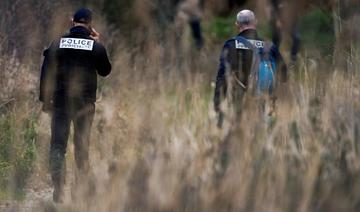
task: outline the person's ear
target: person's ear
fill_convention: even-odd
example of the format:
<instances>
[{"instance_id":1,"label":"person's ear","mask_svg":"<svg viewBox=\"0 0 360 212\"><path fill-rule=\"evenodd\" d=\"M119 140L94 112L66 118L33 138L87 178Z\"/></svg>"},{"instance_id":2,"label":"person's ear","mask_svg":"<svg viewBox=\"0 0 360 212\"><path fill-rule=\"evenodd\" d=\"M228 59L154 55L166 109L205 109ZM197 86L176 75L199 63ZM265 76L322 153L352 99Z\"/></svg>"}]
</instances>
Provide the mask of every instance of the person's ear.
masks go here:
<instances>
[{"instance_id":1,"label":"person's ear","mask_svg":"<svg viewBox=\"0 0 360 212\"><path fill-rule=\"evenodd\" d=\"M240 31L241 27L241 26L236 20L235 24L238 30L239 29Z\"/></svg>"}]
</instances>

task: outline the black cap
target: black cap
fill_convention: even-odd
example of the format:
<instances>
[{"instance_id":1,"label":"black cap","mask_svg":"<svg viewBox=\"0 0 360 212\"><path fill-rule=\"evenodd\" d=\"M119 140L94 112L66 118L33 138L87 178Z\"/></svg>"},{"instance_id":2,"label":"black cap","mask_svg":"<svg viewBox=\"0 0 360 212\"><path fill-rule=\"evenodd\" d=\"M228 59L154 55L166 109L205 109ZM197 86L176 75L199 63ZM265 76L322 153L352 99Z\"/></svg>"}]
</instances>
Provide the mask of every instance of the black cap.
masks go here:
<instances>
[{"instance_id":1,"label":"black cap","mask_svg":"<svg viewBox=\"0 0 360 212\"><path fill-rule=\"evenodd\" d=\"M77 10L73 17L73 21L79 23L83 23L87 24L91 22L92 20L92 11L90 9L84 8L80 8L82 9Z\"/></svg>"}]
</instances>

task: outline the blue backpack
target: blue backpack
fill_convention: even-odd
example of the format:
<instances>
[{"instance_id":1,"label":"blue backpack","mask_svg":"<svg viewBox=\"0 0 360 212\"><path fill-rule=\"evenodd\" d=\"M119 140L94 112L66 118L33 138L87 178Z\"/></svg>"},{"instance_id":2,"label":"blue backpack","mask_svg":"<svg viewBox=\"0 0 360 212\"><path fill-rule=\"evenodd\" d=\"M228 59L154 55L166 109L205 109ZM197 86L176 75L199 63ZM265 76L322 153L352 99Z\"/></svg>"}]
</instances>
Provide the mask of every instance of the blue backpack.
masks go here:
<instances>
[{"instance_id":1,"label":"blue backpack","mask_svg":"<svg viewBox=\"0 0 360 212\"><path fill-rule=\"evenodd\" d=\"M249 78L251 83L250 85L254 87L255 85L255 91L257 95L272 94L275 87L276 60L274 56L271 51L272 43L265 42L256 40L249 40L241 36L237 36L235 39L237 49L251 49L253 52L253 59L250 76Z\"/></svg>"}]
</instances>

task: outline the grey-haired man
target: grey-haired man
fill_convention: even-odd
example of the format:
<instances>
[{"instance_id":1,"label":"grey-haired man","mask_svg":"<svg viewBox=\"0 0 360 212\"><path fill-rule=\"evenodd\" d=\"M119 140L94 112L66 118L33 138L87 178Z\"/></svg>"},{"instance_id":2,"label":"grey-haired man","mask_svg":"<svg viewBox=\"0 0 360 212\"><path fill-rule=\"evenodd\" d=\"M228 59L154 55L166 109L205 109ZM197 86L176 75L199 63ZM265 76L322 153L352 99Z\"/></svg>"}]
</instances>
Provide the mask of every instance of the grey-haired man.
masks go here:
<instances>
[{"instance_id":1,"label":"grey-haired man","mask_svg":"<svg viewBox=\"0 0 360 212\"><path fill-rule=\"evenodd\" d=\"M234 37L225 42L220 58L220 63L216 80L216 85L214 99L214 106L215 110L219 115L219 126L221 126L222 118L222 112L220 108L220 103L224 96L226 96L229 91L228 87L230 80L235 81L232 85L232 91L230 91L232 95L232 100L237 106L236 108L239 113L240 110L239 105L242 100L244 94L248 87L249 81L249 76L251 71L253 60L253 51L247 48ZM258 35L257 30L256 32L257 21L253 12L249 10L242 10L237 15L236 26L239 31L239 35L255 45L263 45L263 40ZM272 46L271 52L276 60L280 71L281 69L282 78L285 79L287 70L282 58L276 46Z\"/></svg>"}]
</instances>

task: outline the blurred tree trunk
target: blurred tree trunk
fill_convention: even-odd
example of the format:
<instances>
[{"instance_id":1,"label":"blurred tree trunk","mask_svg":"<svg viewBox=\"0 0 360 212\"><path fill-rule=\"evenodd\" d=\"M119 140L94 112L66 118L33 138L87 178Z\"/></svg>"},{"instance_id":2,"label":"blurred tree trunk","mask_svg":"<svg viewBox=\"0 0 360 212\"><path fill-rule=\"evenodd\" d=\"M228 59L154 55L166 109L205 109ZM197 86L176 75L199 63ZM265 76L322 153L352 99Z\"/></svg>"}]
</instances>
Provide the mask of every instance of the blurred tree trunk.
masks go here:
<instances>
[{"instance_id":1,"label":"blurred tree trunk","mask_svg":"<svg viewBox=\"0 0 360 212\"><path fill-rule=\"evenodd\" d=\"M253 1L243 0L206 0L204 3L205 7L210 9L214 14L219 15L229 15L230 12L236 8L245 4L246 3L250 3Z\"/></svg>"},{"instance_id":2,"label":"blurred tree trunk","mask_svg":"<svg viewBox=\"0 0 360 212\"><path fill-rule=\"evenodd\" d=\"M181 0L169 0L165 1L161 0L153 0L154 5L155 7L153 11L155 18L158 24L161 29L165 29L162 27L165 27L170 26L168 24L173 22L176 15L177 6L180 1Z\"/></svg>"},{"instance_id":3,"label":"blurred tree trunk","mask_svg":"<svg viewBox=\"0 0 360 212\"><path fill-rule=\"evenodd\" d=\"M336 70L340 70L349 71L349 62L354 55L355 51L359 51L359 46L360 30L358 26L360 22L360 17L359 13L360 5L360 1L356 0L334 0L333 17L334 15L334 25L336 40L334 51L334 65Z\"/></svg>"}]
</instances>

